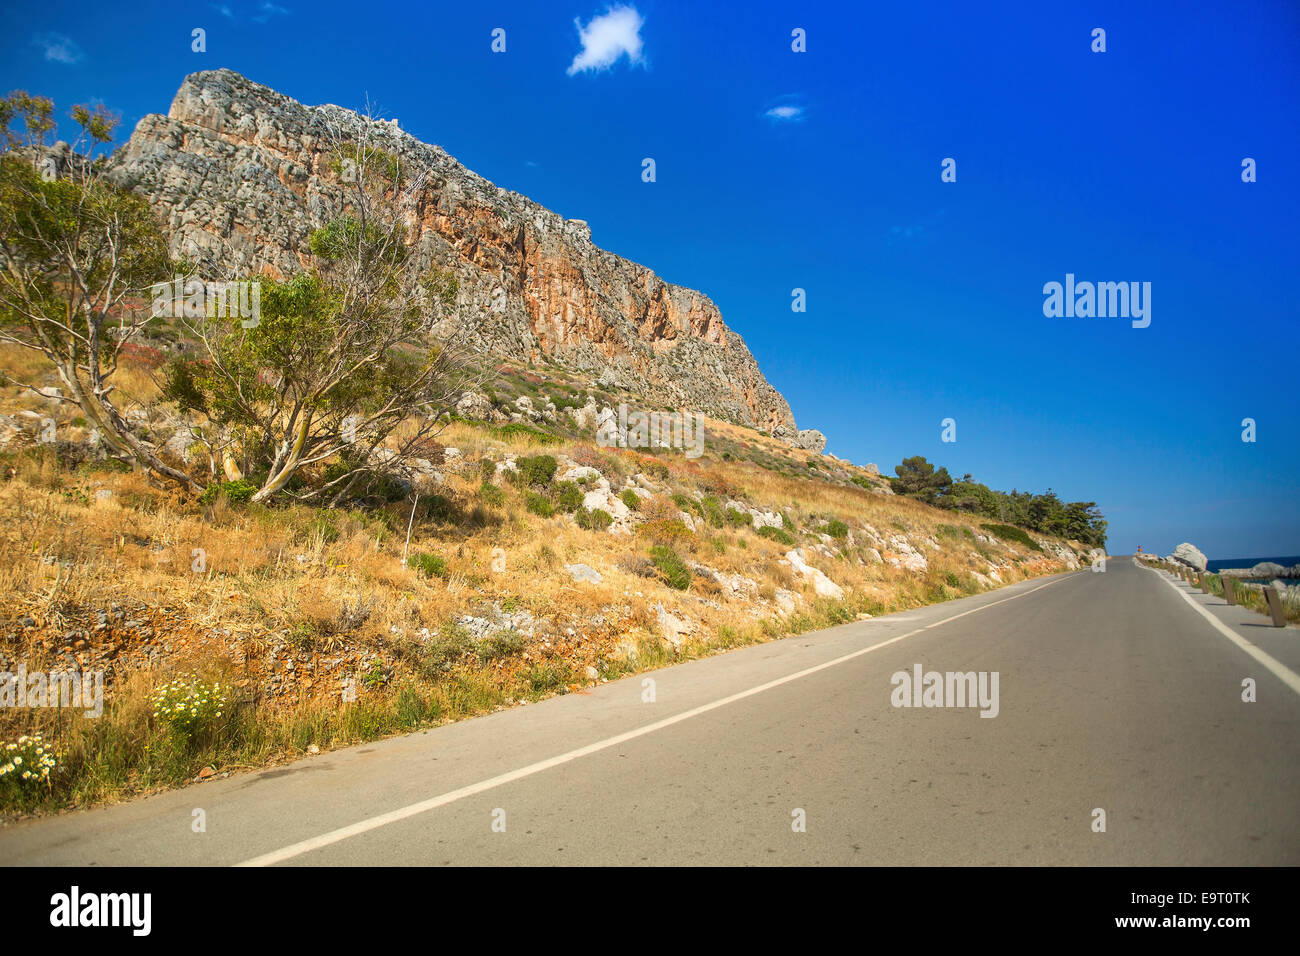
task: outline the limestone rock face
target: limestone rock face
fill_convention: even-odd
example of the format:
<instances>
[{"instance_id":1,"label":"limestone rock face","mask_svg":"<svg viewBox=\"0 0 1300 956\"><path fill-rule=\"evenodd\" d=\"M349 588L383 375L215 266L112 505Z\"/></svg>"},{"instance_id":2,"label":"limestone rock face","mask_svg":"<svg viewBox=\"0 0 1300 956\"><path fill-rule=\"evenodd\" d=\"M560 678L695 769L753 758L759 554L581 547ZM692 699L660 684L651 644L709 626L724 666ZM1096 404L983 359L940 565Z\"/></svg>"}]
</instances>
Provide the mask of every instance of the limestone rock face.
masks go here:
<instances>
[{"instance_id":1,"label":"limestone rock face","mask_svg":"<svg viewBox=\"0 0 1300 956\"><path fill-rule=\"evenodd\" d=\"M821 432L815 429L805 429L799 431L797 435L796 446L819 454L823 452L827 442L826 436Z\"/></svg>"},{"instance_id":2,"label":"limestone rock face","mask_svg":"<svg viewBox=\"0 0 1300 956\"><path fill-rule=\"evenodd\" d=\"M1180 562L1200 571L1206 571L1208 559L1200 550L1190 543L1185 542L1179 544L1169 556L1169 560Z\"/></svg>"},{"instance_id":3,"label":"limestone rock face","mask_svg":"<svg viewBox=\"0 0 1300 956\"><path fill-rule=\"evenodd\" d=\"M596 247L587 222L563 217L468 170L439 147L421 142L391 122L375 121L372 130L418 182L411 241L420 265L453 272L458 284L455 304L437 304L430 324L477 325L479 345L495 355L560 365L627 388L651 401L766 430L790 442L825 443L818 433L798 431L787 402L765 378L743 340L725 325L717 307L702 293L664 282L649 269ZM145 115L126 145L110 159L110 177L145 197L164 219L172 250L217 274L287 276L308 267L310 233L344 211L345 186L328 132L358 122L357 115L336 106L307 106L229 70L199 72L186 78L166 115Z\"/></svg>"}]
</instances>

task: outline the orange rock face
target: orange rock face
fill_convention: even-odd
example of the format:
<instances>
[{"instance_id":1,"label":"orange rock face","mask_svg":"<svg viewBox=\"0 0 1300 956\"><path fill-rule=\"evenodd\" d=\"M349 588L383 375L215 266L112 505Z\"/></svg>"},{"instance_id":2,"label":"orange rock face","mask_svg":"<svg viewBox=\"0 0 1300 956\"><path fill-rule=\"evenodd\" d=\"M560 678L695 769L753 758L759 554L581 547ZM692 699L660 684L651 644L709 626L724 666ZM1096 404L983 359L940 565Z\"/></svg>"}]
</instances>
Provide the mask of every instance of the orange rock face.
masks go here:
<instances>
[{"instance_id":1,"label":"orange rock face","mask_svg":"<svg viewBox=\"0 0 1300 956\"><path fill-rule=\"evenodd\" d=\"M113 178L147 196L164 219L175 252L199 260L216 272L287 276L310 266L309 233L343 211L345 191L329 148L330 128L365 122L403 166L426 174L410 221L413 245L424 264L454 274L458 289L455 302L440 319L473 327L483 346L498 356L553 362L627 388L667 407L680 407L795 438L797 433L788 404L765 378L742 339L725 324L716 306L702 293L666 283L648 269L594 246L586 222L567 219L472 173L438 147L422 143L390 123L365 121L338 107L308 107L228 70L197 73L186 79L167 114L143 118L125 148L113 157Z\"/></svg>"}]
</instances>

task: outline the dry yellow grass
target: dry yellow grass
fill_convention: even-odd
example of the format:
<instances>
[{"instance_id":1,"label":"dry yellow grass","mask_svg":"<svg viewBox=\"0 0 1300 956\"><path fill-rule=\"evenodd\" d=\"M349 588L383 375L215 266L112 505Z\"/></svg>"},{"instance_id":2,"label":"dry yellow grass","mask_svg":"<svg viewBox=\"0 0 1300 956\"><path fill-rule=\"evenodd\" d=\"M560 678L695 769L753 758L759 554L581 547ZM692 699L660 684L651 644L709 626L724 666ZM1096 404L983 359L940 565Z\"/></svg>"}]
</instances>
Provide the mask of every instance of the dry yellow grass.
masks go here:
<instances>
[{"instance_id":1,"label":"dry yellow grass","mask_svg":"<svg viewBox=\"0 0 1300 956\"><path fill-rule=\"evenodd\" d=\"M1005 583L1062 568L1059 561L1000 542L978 541L979 520L818 478L785 474L747 462L598 448L582 440L544 446L528 437L454 421L435 440L462 453L444 465L438 512L417 518L406 543L410 499L367 512L280 505L270 508L197 503L143 475L99 466L64 467L49 447L6 452L0 491L0 624L29 668L111 665L113 721L80 731L59 725L80 780L56 802L86 803L177 782L206 760L231 769L286 758L310 743L344 743L466 715L683 657L976 592L993 564ZM652 520L632 535L582 530L563 512L547 519L529 512L522 491L503 481L499 504L483 498L479 462L538 453L594 463L617 487L636 472L651 476L655 494L637 507ZM155 684L186 670L222 676L239 688L238 728L159 769L145 746L123 752L113 734L153 741L140 701ZM843 600L825 600L783 557L792 547L759 535L750 527L711 527L696 509L694 534L677 527L677 512L702 492L723 501L734 497L792 520L805 558L845 590ZM800 466L817 457L727 423L708 422L705 432ZM647 560L652 543L668 539L695 572L688 590L674 590ZM882 539L902 534L927 557L923 573L895 566L885 541L870 541L867 525ZM507 617L523 621L521 633L464 643L475 619L500 625ZM0 737L49 725L49 713L0 714ZM153 379L137 367L123 375L122 395L151 401ZM660 607L689 625L689 635L667 640L658 623ZM402 561L404 553L439 558L440 575L428 577ZM830 519L847 523L854 541L823 539L816 532ZM11 349L0 349L0 369L36 371ZM576 582L565 566L582 563L597 569L600 583ZM357 703L346 706L339 696L343 679L359 681ZM30 399L3 385L0 406L12 410Z\"/></svg>"}]
</instances>

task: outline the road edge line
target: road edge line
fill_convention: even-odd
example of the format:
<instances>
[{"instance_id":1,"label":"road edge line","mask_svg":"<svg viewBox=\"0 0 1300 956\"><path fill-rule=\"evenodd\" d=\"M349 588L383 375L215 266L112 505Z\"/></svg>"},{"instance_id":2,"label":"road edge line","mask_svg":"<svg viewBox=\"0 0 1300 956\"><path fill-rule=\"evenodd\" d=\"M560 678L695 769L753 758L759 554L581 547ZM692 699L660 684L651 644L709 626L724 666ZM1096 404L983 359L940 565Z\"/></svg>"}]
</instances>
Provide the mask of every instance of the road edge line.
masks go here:
<instances>
[{"instance_id":1,"label":"road edge line","mask_svg":"<svg viewBox=\"0 0 1300 956\"><path fill-rule=\"evenodd\" d=\"M1300 695L1300 676L1285 665L1217 619L1214 615L1197 603L1171 580L1167 580L1155 569L1138 562L1141 566L1154 573L1168 585L1225 636L1247 654L1254 658L1298 695Z\"/></svg>"}]
</instances>

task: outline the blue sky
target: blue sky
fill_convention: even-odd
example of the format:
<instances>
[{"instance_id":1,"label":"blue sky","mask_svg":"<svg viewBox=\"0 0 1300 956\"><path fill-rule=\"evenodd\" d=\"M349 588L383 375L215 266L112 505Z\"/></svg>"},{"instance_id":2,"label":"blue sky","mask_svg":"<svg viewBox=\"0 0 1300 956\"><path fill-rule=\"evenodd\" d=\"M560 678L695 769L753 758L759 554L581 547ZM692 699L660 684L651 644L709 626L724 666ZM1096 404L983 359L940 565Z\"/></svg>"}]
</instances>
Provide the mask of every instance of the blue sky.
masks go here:
<instances>
[{"instance_id":1,"label":"blue sky","mask_svg":"<svg viewBox=\"0 0 1300 956\"><path fill-rule=\"evenodd\" d=\"M915 453L1003 489L1055 490L1066 500L1097 500L1111 523L1111 551L1166 550L1189 539L1213 558L1300 554L1300 427L1296 386L1300 123L1300 7L1291 2L1024 4L707 3L636 0L635 16L593 21L610 11L603 2L366 3L230 0L218 4L46 2L10 9L0 47L0 86L52 95L59 107L95 99L122 113L128 131L145 112L164 112L186 73L227 66L304 102L362 106L367 96L417 137L440 145L484 177L592 225L594 242L711 296L805 426L825 431L831 452L887 471ZM1071 272L1081 280L1151 282L1151 326L1139 330L1122 318L1045 318L1042 286ZM1257 160L1258 182L1241 182L1242 158ZM192 28L207 30L207 53L191 52ZM957 420L957 442L940 442L942 419ZM793 288L807 290L807 313L790 311ZM940 182L943 158L957 160L957 182ZM656 159L657 182L641 182L642 158ZM1091 52L1093 28L1106 29L1106 53ZM1256 419L1257 442L1241 441L1244 417ZM805 29L807 53L791 51L793 28ZM496 27L506 30L506 53L490 51Z\"/></svg>"}]
</instances>

